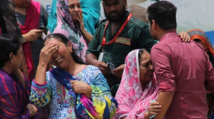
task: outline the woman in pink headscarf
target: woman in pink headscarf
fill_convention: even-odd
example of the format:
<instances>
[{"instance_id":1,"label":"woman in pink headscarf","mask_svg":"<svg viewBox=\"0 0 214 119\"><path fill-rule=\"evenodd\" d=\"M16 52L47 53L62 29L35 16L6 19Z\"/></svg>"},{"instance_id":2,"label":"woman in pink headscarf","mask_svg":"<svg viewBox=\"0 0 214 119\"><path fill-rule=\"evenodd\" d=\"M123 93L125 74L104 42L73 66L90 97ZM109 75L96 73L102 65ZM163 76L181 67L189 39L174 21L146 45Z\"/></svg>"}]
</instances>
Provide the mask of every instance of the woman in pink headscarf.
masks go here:
<instances>
[{"instance_id":1,"label":"woman in pink headscarf","mask_svg":"<svg viewBox=\"0 0 214 119\"><path fill-rule=\"evenodd\" d=\"M161 107L158 102L154 101L157 99L158 91L157 82L153 74L153 67L150 60L150 55L145 49L141 50L137 49L139 50L134 50L129 53L126 58L125 63L125 68L122 77L121 83L117 92L116 97L115 97L118 102L118 107L115 118L120 119L126 119L124 118L131 119L140 119L144 118L146 119L151 117L149 116L155 115L159 113L161 109ZM153 101L151 104L149 103Z\"/></svg>"}]
</instances>

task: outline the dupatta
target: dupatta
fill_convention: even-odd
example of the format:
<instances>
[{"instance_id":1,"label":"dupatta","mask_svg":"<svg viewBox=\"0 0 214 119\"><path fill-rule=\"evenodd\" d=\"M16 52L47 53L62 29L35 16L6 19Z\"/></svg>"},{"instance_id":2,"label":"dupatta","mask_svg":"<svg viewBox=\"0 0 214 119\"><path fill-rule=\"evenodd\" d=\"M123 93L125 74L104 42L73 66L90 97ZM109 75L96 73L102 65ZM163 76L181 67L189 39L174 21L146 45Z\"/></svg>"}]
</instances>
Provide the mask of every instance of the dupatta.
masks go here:
<instances>
[{"instance_id":1,"label":"dupatta","mask_svg":"<svg viewBox=\"0 0 214 119\"><path fill-rule=\"evenodd\" d=\"M55 29L54 28L53 33L60 33L64 35L72 42L72 46L74 50L74 51L77 55L78 56L84 61L82 62L86 62L86 50L88 49L88 45L84 38L83 37L82 32L81 34L80 28L78 23L75 24L72 20L72 18L69 12L68 4L68 0L57 0L57 25Z\"/></svg>"},{"instance_id":2,"label":"dupatta","mask_svg":"<svg viewBox=\"0 0 214 119\"><path fill-rule=\"evenodd\" d=\"M57 68L55 68L50 71L54 78L68 90L69 91L68 95L69 94L76 98L75 101L76 102L75 107L75 112L77 117L80 118L88 117L88 116L94 119L95 118L100 118L93 105L92 101L83 94L76 94L73 90L71 86L71 85L70 81L73 80L78 80L76 79L72 76L72 75L61 69Z\"/></svg>"},{"instance_id":3,"label":"dupatta","mask_svg":"<svg viewBox=\"0 0 214 119\"><path fill-rule=\"evenodd\" d=\"M28 7L26 11L26 20L24 25L22 25L18 23L21 29L22 34L26 34L27 33L31 30L33 29L37 29L39 27L40 15L41 6L39 2L33 1L32 0ZM22 43L23 52L25 56L27 68L28 70L28 79L32 79L32 77L34 73L34 69L32 55L30 43L29 41Z\"/></svg>"},{"instance_id":4,"label":"dupatta","mask_svg":"<svg viewBox=\"0 0 214 119\"><path fill-rule=\"evenodd\" d=\"M144 118L144 112L147 111L148 108L150 104L150 101L155 100L157 99L158 93L158 89L157 82L155 78L147 84L147 85L144 91L142 89L140 81L140 77L139 60L138 55L139 49L138 49L130 52L127 56L125 62L125 68L122 77L121 83L117 92L116 95L115 99L116 99L118 103L118 107L115 118L117 119L125 117L127 117L127 119L134 119L138 118L140 119Z\"/></svg>"}]
</instances>

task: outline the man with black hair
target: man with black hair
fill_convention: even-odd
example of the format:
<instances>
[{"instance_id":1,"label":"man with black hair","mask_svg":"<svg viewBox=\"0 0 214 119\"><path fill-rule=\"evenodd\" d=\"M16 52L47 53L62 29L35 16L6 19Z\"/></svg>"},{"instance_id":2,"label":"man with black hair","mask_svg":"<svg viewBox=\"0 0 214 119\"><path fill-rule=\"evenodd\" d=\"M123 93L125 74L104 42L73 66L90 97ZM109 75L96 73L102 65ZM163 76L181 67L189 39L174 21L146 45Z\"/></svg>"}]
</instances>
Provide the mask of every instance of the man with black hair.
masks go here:
<instances>
[{"instance_id":1,"label":"man with black hair","mask_svg":"<svg viewBox=\"0 0 214 119\"><path fill-rule=\"evenodd\" d=\"M171 3L166 1L160 1L149 6L148 11L148 17L150 24L150 30L152 37L160 41L158 44L154 45L151 51L151 55L152 63L154 67L159 86L159 90L160 92L157 99L157 103L158 101L162 107L161 112L155 118L161 119L165 116L166 119L190 119L197 118L203 119L207 118L207 114L208 110L206 100L206 90L214 92L214 69L211 64L207 55L201 46L194 42L187 43L183 43L178 35L177 36L176 29L177 25L176 18L176 12L177 8Z\"/></svg>"}]
</instances>

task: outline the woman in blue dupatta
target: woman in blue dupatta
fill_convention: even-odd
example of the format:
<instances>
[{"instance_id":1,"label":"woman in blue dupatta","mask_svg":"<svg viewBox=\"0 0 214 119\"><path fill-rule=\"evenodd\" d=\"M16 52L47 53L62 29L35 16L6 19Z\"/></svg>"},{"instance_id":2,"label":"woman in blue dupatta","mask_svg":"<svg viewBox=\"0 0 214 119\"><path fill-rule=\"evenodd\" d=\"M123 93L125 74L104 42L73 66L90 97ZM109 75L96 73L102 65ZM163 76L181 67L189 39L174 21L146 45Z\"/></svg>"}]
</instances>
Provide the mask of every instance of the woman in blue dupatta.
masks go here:
<instances>
[{"instance_id":1,"label":"woman in blue dupatta","mask_svg":"<svg viewBox=\"0 0 214 119\"><path fill-rule=\"evenodd\" d=\"M91 1L89 5L89 0L82 1L83 4L84 2L84 6L81 6L81 4L79 0L53 0L52 5L50 16L48 20L48 28L49 32L54 33L60 33L64 35L71 41L74 51L85 63L86 59L86 51L88 48L88 44L92 38L93 37L85 28L85 26L87 26L86 28L95 29L94 27L99 18L99 15L98 4L96 4L98 0ZM91 8L91 10L87 9L86 10L86 6ZM85 21L84 18L88 18ZM83 7L83 10L80 8Z\"/></svg>"},{"instance_id":2,"label":"woman in blue dupatta","mask_svg":"<svg viewBox=\"0 0 214 119\"><path fill-rule=\"evenodd\" d=\"M47 36L44 48L41 50L39 64L37 70L36 76L32 83L30 100L37 106L42 107L49 103L50 107L50 119L77 118L87 119L88 118L102 118L109 119L114 117L116 111L117 103L115 99L111 95L109 87L106 80L99 69L99 68L89 65L85 65L78 56L74 52L71 43L64 35L57 33ZM53 63L57 67L46 72L47 67L49 62Z\"/></svg>"}]
</instances>

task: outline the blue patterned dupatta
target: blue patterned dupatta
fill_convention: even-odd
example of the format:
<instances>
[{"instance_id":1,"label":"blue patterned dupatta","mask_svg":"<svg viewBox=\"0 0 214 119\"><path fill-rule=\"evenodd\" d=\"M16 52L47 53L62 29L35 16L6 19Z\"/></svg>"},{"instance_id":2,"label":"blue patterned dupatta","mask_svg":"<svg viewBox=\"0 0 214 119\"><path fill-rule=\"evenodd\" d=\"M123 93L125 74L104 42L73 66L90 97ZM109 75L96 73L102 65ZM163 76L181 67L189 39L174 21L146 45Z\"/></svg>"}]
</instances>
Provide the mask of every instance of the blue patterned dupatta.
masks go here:
<instances>
[{"instance_id":1,"label":"blue patterned dupatta","mask_svg":"<svg viewBox=\"0 0 214 119\"><path fill-rule=\"evenodd\" d=\"M75 98L75 111L77 118L84 118L89 117L93 119L94 118L100 118L98 113L96 111L94 106L93 105L92 101L83 94L76 94L73 90L71 86L71 85L70 81L74 80L78 80L76 79L72 76L72 75L67 72L63 70L58 68L55 68L50 71L54 78L69 91L68 94L73 95L71 96Z\"/></svg>"}]
</instances>

